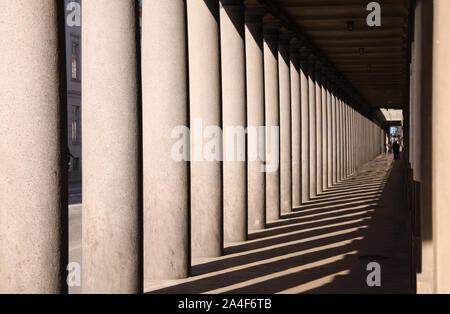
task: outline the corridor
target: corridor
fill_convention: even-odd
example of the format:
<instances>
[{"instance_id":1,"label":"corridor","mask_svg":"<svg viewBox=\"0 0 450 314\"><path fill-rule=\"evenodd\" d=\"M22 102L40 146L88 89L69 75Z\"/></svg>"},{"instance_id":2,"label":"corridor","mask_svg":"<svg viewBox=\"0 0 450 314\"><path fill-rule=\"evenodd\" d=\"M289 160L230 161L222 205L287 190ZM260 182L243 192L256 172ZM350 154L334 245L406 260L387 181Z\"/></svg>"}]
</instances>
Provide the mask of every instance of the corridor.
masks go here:
<instances>
[{"instance_id":1,"label":"corridor","mask_svg":"<svg viewBox=\"0 0 450 314\"><path fill-rule=\"evenodd\" d=\"M40 0L36 1L3 1L0 7L2 47L0 101L0 293L98 294L223 293L450 293L450 188L450 138L449 133L450 55L450 0L390 0L366 2L361 0L114 0ZM380 268L381 286L370 287L370 276ZM401 152L401 160L393 160L390 151Z\"/></svg>"},{"instance_id":2,"label":"corridor","mask_svg":"<svg viewBox=\"0 0 450 314\"><path fill-rule=\"evenodd\" d=\"M412 293L410 255L410 242L407 237L408 217L402 172L404 171L402 162L393 160L392 155L383 154L365 165L355 174L288 214L283 214L280 220L269 222L266 230L251 232L247 242L225 244L224 256L218 258L202 259L194 259L190 277L182 280L145 282L145 291L152 293L221 293L238 294L309 293ZM381 287L367 287L366 278L369 273L365 268L369 262L378 262L381 267Z\"/></svg>"}]
</instances>

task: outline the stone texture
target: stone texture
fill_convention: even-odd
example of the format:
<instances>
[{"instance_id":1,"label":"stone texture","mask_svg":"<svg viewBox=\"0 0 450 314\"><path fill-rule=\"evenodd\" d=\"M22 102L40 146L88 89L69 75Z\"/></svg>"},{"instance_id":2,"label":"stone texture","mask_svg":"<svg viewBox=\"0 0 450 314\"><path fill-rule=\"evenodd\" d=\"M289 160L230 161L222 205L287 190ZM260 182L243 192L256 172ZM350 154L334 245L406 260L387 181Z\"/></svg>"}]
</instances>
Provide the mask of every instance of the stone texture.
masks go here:
<instances>
[{"instance_id":1,"label":"stone texture","mask_svg":"<svg viewBox=\"0 0 450 314\"><path fill-rule=\"evenodd\" d=\"M265 139L260 133L258 128L265 125L264 77L263 44L262 16L258 15L255 19L251 12L247 12L249 17L246 21L245 32L246 56L246 73L247 95L247 127L258 130L252 137L248 135L249 145L254 145L253 150L258 153L253 160L248 160L248 180L247 184L248 202L248 230L263 229L265 226L266 219L265 204L265 178L266 174L262 171L264 165L265 153Z\"/></svg>"},{"instance_id":2,"label":"stone texture","mask_svg":"<svg viewBox=\"0 0 450 314\"><path fill-rule=\"evenodd\" d=\"M292 208L292 154L291 141L292 137L291 128L291 93L290 70L290 49L289 42L280 42L278 49L279 86L280 126L280 209L282 213L291 212Z\"/></svg>"},{"instance_id":3,"label":"stone texture","mask_svg":"<svg viewBox=\"0 0 450 314\"><path fill-rule=\"evenodd\" d=\"M450 37L448 12L450 12L450 2L442 0L436 0L434 6L433 81L433 95L432 132L433 136L432 143L432 161L433 189L432 193L433 207L433 238L435 254L435 273L434 284L436 293L450 293L450 238L448 235L448 227L450 224L450 195L448 187L448 181L450 177L450 168L447 163L450 159L450 138L448 134L450 111L448 104L448 100L450 96L450 90L448 87L450 83L449 75L450 67L450 61L448 58Z\"/></svg>"},{"instance_id":4,"label":"stone texture","mask_svg":"<svg viewBox=\"0 0 450 314\"><path fill-rule=\"evenodd\" d=\"M65 112L59 97L58 45L57 2L52 0L40 1L2 1L0 13L0 29L1 43L0 72L2 79L0 86L0 231L0 293L58 293L67 291L64 277L67 260L67 202L66 195L67 153L64 140L60 135L65 131L61 118Z\"/></svg>"},{"instance_id":5,"label":"stone texture","mask_svg":"<svg viewBox=\"0 0 450 314\"><path fill-rule=\"evenodd\" d=\"M187 278L190 264L189 227L189 164L187 160L175 160L171 153L176 141L180 140L182 134L172 134L176 127L188 127L188 98L187 73L185 1L144 1L143 6L142 48L143 130L143 164L144 246L144 280ZM190 137L185 134L185 151Z\"/></svg>"},{"instance_id":6,"label":"stone texture","mask_svg":"<svg viewBox=\"0 0 450 314\"><path fill-rule=\"evenodd\" d=\"M82 236L83 262L83 293L136 293L140 291L140 231L140 220L138 158L139 144L138 129L137 66L135 1L129 0L112 2L104 0L98 1L87 1L83 3L83 27L82 31L83 61L83 75L82 89L83 111L82 116L84 133L83 138L83 232Z\"/></svg>"},{"instance_id":7,"label":"stone texture","mask_svg":"<svg viewBox=\"0 0 450 314\"><path fill-rule=\"evenodd\" d=\"M301 170L302 176L301 186L302 188L301 192L302 194L302 204L310 199L309 188L310 190L309 179L309 166L310 162L309 160L310 138L309 133L310 129L309 122L310 124L309 115L309 94L308 71L308 63L303 56L301 60L300 74L301 96L301 150L302 166Z\"/></svg>"},{"instance_id":8,"label":"stone texture","mask_svg":"<svg viewBox=\"0 0 450 314\"><path fill-rule=\"evenodd\" d=\"M244 30L244 8L242 4L230 4L226 1L221 1L220 8L221 57L222 69L222 114L224 137L223 187L224 199L224 240L233 242L246 240L247 235L247 168L244 141L240 147L235 132L246 128L246 79Z\"/></svg>"},{"instance_id":9,"label":"stone texture","mask_svg":"<svg viewBox=\"0 0 450 314\"><path fill-rule=\"evenodd\" d=\"M317 133L316 102L316 80L315 76L314 63L310 63L309 66L308 78L309 92L309 197L313 198L317 196Z\"/></svg>"},{"instance_id":10,"label":"stone texture","mask_svg":"<svg viewBox=\"0 0 450 314\"><path fill-rule=\"evenodd\" d=\"M219 0L207 0L203 1L187 0L189 71L191 139L191 157L193 161L191 165L191 234L192 256L201 257L215 257L221 255L223 244L223 205L222 182L222 163L218 161L207 161L201 156L197 162L195 152L211 139L204 140L203 130L199 130L203 134L198 134L194 124L197 119L201 119L204 128L211 126L221 126L221 101L219 35Z\"/></svg>"},{"instance_id":11,"label":"stone texture","mask_svg":"<svg viewBox=\"0 0 450 314\"><path fill-rule=\"evenodd\" d=\"M301 105L301 91L300 72L299 53L297 48L294 52L291 49L290 60L291 103L291 113L292 151L292 206L297 207L301 205L302 199L302 157L301 150L302 128Z\"/></svg>"},{"instance_id":12,"label":"stone texture","mask_svg":"<svg viewBox=\"0 0 450 314\"><path fill-rule=\"evenodd\" d=\"M266 127L280 127L279 91L278 56L278 35L277 30L266 27L264 31L264 67L265 89L265 111ZM279 168L274 171L266 173L266 217L267 221L275 220L280 217L280 172ZM269 159L269 154L279 157L279 147L271 147L271 137L278 138L279 144L279 134L275 134L269 129L266 134L266 159Z\"/></svg>"}]
</instances>

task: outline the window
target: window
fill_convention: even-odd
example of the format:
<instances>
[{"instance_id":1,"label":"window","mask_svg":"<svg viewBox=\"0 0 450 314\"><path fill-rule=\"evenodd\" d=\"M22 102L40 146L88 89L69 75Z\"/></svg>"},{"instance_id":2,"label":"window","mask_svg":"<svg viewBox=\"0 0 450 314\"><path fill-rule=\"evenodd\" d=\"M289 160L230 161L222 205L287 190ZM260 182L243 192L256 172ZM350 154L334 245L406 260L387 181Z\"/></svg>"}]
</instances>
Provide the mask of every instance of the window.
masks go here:
<instances>
[{"instance_id":1,"label":"window","mask_svg":"<svg viewBox=\"0 0 450 314\"><path fill-rule=\"evenodd\" d=\"M72 105L72 143L77 144L79 141L79 106L74 105L73 107Z\"/></svg>"},{"instance_id":2,"label":"window","mask_svg":"<svg viewBox=\"0 0 450 314\"><path fill-rule=\"evenodd\" d=\"M72 42L72 79L77 80L79 80L79 44L76 42Z\"/></svg>"},{"instance_id":3,"label":"window","mask_svg":"<svg viewBox=\"0 0 450 314\"><path fill-rule=\"evenodd\" d=\"M73 171L78 171L79 169L79 158L75 157L74 156L72 163L73 163L72 166Z\"/></svg>"}]
</instances>

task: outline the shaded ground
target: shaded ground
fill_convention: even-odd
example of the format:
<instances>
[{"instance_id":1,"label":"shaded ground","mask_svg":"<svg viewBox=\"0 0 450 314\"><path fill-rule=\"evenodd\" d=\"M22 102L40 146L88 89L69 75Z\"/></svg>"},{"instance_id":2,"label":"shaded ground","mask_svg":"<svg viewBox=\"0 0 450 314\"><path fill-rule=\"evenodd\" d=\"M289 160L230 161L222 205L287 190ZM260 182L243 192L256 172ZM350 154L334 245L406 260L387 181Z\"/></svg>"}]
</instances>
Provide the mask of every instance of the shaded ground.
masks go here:
<instances>
[{"instance_id":1,"label":"shaded ground","mask_svg":"<svg viewBox=\"0 0 450 314\"><path fill-rule=\"evenodd\" d=\"M146 282L145 291L152 293L231 293L235 294L310 293L411 293L410 243L408 237L408 215L404 192L402 161L392 161L392 156L382 155L362 167L357 174L338 184L308 203L283 216L280 220L269 223L267 229L251 233L247 242L226 244L224 257L210 259L194 259L190 278L174 281ZM366 281L369 272L365 269L370 262L378 262L381 267L381 287L368 287Z\"/></svg>"}]
</instances>

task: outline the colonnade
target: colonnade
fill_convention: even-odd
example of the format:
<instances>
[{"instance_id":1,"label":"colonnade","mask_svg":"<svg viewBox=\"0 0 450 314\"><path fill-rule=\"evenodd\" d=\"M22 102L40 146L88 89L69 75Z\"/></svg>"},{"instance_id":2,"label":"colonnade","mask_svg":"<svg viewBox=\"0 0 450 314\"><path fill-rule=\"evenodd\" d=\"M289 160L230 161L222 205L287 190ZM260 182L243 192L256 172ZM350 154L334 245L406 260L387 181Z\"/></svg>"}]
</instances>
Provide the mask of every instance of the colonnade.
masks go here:
<instances>
[{"instance_id":1,"label":"colonnade","mask_svg":"<svg viewBox=\"0 0 450 314\"><path fill-rule=\"evenodd\" d=\"M411 93L409 122L410 130L410 157L409 162L411 186L411 208L414 219L412 228L417 286L417 293L423 294L438 293L450 293L450 240L448 229L450 222L450 214L449 210L450 202L448 183L450 175L450 168L448 164L450 156L450 140L448 129L450 113L448 102L450 82L449 78L450 64L448 57L450 50L449 18L450 2L443 0L416 0L414 4L414 26L412 40L411 76L412 82L410 89Z\"/></svg>"},{"instance_id":2,"label":"colonnade","mask_svg":"<svg viewBox=\"0 0 450 314\"><path fill-rule=\"evenodd\" d=\"M268 221L279 219L281 215L312 200L323 192L349 177L361 166L383 152L384 132L379 126L358 111L359 106L340 86L340 78L320 56L259 6L244 6L243 1L220 0L199 0L144 1L142 33L142 115L140 119L139 68L135 0L110 1L98 0L83 2L83 240L83 288L85 292L140 292L142 280L179 279L188 276L191 257L216 257L222 254L224 242L245 242L249 230L265 228ZM0 192L0 292L60 292L64 290L62 276L67 263L66 223L63 219L66 203L62 198L64 185L64 144L61 140L59 88L56 0L26 3L13 1L4 6L0 19L7 22L1 34L9 44L0 62L0 74L4 78L0 93L0 116L4 118L0 126ZM227 127L268 127L258 145L259 157L256 161L243 159L232 160L206 159L202 152L219 133L194 126L199 123L204 127L219 126L224 130L223 144L211 149L221 158L230 150ZM190 162L173 159L174 143L183 135L173 131L180 127L191 130L186 142L190 149L182 153L191 158ZM280 166L268 171L268 165L277 160ZM253 144L247 136L247 149Z\"/></svg>"}]
</instances>

